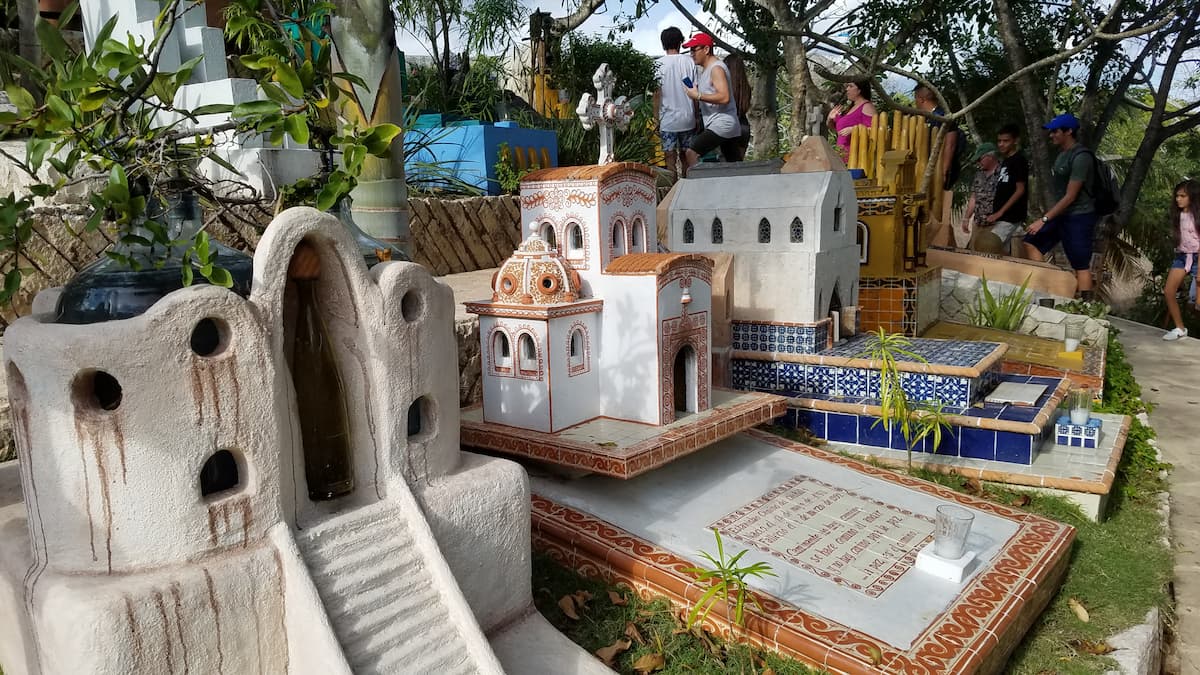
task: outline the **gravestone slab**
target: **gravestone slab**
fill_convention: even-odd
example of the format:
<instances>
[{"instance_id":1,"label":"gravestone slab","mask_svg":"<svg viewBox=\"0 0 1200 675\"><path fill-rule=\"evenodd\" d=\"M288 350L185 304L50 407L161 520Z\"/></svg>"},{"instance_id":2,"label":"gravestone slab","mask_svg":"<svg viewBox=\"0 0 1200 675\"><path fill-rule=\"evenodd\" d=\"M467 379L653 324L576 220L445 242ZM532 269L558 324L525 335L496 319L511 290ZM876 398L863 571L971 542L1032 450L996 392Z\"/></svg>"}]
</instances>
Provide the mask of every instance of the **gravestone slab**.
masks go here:
<instances>
[{"instance_id":1,"label":"gravestone slab","mask_svg":"<svg viewBox=\"0 0 1200 675\"><path fill-rule=\"evenodd\" d=\"M768 562L777 576L748 580L763 610L748 600L745 628L732 628L721 603L709 614L705 628L740 638L834 672L996 672L1062 581L1074 528L761 432L750 430L647 474L624 482L596 476L572 480L533 476L535 545L562 562L588 574L633 587L645 595L662 595L688 610L704 591L688 568L709 565L699 551L716 552L711 526L724 532L726 555L749 548L739 564ZM970 509L976 518L966 547L977 556L959 584L918 569L911 562L931 538L934 509L947 501Z\"/></svg>"}]
</instances>

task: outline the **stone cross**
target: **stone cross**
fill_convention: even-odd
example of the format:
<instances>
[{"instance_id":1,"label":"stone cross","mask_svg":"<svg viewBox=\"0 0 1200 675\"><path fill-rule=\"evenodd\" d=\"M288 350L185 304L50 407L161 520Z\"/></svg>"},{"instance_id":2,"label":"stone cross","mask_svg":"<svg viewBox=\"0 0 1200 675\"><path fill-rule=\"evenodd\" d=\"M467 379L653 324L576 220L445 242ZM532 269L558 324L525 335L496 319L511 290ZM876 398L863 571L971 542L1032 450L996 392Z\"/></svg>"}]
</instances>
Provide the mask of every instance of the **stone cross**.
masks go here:
<instances>
[{"instance_id":1,"label":"stone cross","mask_svg":"<svg viewBox=\"0 0 1200 675\"><path fill-rule=\"evenodd\" d=\"M824 111L820 105L813 105L808 107L806 123L808 135L815 136L821 135L821 125L825 118Z\"/></svg>"},{"instance_id":2,"label":"stone cross","mask_svg":"<svg viewBox=\"0 0 1200 675\"><path fill-rule=\"evenodd\" d=\"M592 78L597 91L597 98L589 93L582 97L576 111L584 128L589 130L598 125L600 134L600 148L598 164L605 164L614 161L614 127L624 130L628 127L634 112L623 95L614 100L610 99L615 81L615 77L606 63L600 66Z\"/></svg>"}]
</instances>

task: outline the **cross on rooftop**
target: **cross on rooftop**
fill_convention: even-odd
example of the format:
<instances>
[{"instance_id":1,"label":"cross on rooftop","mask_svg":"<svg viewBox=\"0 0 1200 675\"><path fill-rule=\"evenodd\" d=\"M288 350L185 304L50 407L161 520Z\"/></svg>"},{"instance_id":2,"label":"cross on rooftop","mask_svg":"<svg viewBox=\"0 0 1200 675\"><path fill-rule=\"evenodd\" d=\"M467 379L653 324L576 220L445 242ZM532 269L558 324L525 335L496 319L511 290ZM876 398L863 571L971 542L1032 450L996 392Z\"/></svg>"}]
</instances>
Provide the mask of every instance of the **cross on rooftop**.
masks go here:
<instances>
[{"instance_id":1,"label":"cross on rooftop","mask_svg":"<svg viewBox=\"0 0 1200 675\"><path fill-rule=\"evenodd\" d=\"M593 83L597 90L597 95L584 94L576 110L584 129L589 130L598 125L600 134L600 148L598 164L605 164L614 161L614 127L626 130L633 115L633 111L624 95L612 100L612 90L615 83L615 76L605 62L598 68L593 77Z\"/></svg>"}]
</instances>

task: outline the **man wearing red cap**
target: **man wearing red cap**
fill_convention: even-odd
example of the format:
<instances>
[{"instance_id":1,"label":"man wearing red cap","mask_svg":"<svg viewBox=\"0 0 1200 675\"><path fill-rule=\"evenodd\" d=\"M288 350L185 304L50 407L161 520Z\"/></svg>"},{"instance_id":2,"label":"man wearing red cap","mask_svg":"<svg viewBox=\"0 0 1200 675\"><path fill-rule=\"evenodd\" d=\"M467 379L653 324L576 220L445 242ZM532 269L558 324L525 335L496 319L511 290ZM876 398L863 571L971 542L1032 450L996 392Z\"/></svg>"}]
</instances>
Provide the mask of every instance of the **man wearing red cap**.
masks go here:
<instances>
[{"instance_id":1,"label":"man wearing red cap","mask_svg":"<svg viewBox=\"0 0 1200 675\"><path fill-rule=\"evenodd\" d=\"M698 101L704 126L704 130L693 138L686 153L686 162L688 169L698 162L701 157L719 146L727 159L740 160L740 146L738 142L741 132L736 106L731 95L729 71L725 64L713 54L714 41L710 34L698 33L681 46L690 49L692 59L701 71L694 85L687 89L689 97Z\"/></svg>"}]
</instances>

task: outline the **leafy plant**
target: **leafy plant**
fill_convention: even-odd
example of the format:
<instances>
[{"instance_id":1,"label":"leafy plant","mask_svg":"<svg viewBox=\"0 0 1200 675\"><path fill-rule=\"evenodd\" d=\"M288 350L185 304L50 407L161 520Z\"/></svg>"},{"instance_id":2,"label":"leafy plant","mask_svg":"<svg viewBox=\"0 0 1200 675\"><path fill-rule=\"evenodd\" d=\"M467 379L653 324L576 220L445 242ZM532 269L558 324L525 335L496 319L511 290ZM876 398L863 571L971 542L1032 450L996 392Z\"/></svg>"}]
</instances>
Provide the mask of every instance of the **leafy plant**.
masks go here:
<instances>
[{"instance_id":1,"label":"leafy plant","mask_svg":"<svg viewBox=\"0 0 1200 675\"><path fill-rule=\"evenodd\" d=\"M733 622L737 625L743 625L745 599L747 594L745 581L747 577L761 578L767 576L776 576L769 563L759 562L740 567L738 563L749 550L745 549L726 559L721 535L717 529L713 528L717 549L716 558L704 551L699 552L712 566L712 570L696 567L685 568L685 572L696 574L698 582L711 584L689 613L687 623L689 629L706 618L717 600L721 599L734 608ZM762 612L762 607L756 597L749 595L752 601Z\"/></svg>"},{"instance_id":2,"label":"leafy plant","mask_svg":"<svg viewBox=\"0 0 1200 675\"><path fill-rule=\"evenodd\" d=\"M1076 299L1055 305L1055 309L1068 313L1086 316L1096 319L1104 318L1109 314L1111 310L1110 306L1103 302L1097 301L1089 301Z\"/></svg>"},{"instance_id":3,"label":"leafy plant","mask_svg":"<svg viewBox=\"0 0 1200 675\"><path fill-rule=\"evenodd\" d=\"M506 194L516 194L520 188L520 182L523 177L538 167L533 167L521 169L517 167L513 159L511 151L507 143L501 143L498 150L498 159L494 167L501 190Z\"/></svg>"},{"instance_id":4,"label":"leafy plant","mask_svg":"<svg viewBox=\"0 0 1200 675\"><path fill-rule=\"evenodd\" d=\"M976 297L974 305L968 308L968 317L974 325L1010 331L1017 331L1031 309L1032 295L1026 291L1031 275L1027 276L1018 290L997 297L991 293L985 274L981 276L980 290Z\"/></svg>"},{"instance_id":5,"label":"leafy plant","mask_svg":"<svg viewBox=\"0 0 1200 675\"><path fill-rule=\"evenodd\" d=\"M923 404L914 411L910 424L911 437L905 436L909 451L909 464L911 468L911 449L928 436L931 440L932 447L931 451L936 454L942 441L943 430L950 428L949 415L945 411L945 403L939 402L932 404Z\"/></svg>"}]
</instances>

